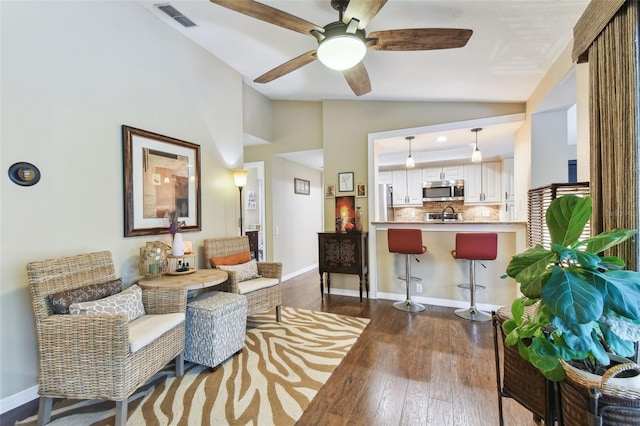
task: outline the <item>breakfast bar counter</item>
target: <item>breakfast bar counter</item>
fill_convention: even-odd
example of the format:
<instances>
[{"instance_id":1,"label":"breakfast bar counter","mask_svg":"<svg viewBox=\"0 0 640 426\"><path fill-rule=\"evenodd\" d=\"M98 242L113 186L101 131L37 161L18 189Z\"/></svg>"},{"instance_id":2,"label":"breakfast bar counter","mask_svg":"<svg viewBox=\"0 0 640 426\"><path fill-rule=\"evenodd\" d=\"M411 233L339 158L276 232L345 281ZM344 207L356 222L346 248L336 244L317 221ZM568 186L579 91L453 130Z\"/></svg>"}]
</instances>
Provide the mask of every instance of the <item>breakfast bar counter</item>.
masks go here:
<instances>
[{"instance_id":1,"label":"breakfast bar counter","mask_svg":"<svg viewBox=\"0 0 640 426\"><path fill-rule=\"evenodd\" d=\"M416 256L420 262L412 261L412 274L422 279L422 293L416 293L413 287L412 292L416 301L428 304L455 307L469 307L469 290L457 286L469 282L469 261L453 259L451 251L455 249L455 234L466 232L494 232L498 234L498 258L492 261L477 261L476 266L477 283L487 287L476 292L477 305L482 309L488 310L501 306L508 306L519 293L515 281L510 278L502 278L513 255L527 249L527 222L451 221L403 222L395 222L372 222L370 233L370 249L372 253L370 269L370 280L376 291L376 296L383 299L404 300L405 282L397 278L404 274L404 258L388 252L387 232L388 228L409 228L422 230L423 244L428 248L425 254Z\"/></svg>"}]
</instances>

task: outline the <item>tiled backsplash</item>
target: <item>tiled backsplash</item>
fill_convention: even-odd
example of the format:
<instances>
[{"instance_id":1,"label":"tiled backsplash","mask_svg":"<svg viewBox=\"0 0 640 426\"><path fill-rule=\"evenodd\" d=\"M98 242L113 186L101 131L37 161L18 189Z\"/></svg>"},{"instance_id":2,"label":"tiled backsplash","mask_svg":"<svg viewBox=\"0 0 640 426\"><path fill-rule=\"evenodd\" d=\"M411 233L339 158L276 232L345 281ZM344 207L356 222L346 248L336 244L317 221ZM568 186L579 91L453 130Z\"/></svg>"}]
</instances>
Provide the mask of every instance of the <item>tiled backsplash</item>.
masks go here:
<instances>
[{"instance_id":1,"label":"tiled backsplash","mask_svg":"<svg viewBox=\"0 0 640 426\"><path fill-rule=\"evenodd\" d=\"M453 201L451 202L430 202L426 203L422 206L408 207L395 207L395 221L423 221L426 213L440 213L446 206L452 206L456 213L462 213L464 221L499 221L500 215L500 209L501 205L464 205L463 201Z\"/></svg>"}]
</instances>

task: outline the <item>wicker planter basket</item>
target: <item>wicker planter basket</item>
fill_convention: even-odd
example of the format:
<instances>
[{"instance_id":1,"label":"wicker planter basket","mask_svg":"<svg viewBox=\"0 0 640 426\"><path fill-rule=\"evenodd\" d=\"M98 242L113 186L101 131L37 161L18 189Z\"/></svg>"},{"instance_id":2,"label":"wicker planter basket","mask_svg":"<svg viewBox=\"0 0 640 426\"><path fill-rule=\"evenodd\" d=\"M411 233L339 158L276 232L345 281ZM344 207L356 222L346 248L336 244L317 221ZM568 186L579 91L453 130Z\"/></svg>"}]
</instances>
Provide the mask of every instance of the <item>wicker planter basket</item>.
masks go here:
<instances>
[{"instance_id":1,"label":"wicker planter basket","mask_svg":"<svg viewBox=\"0 0 640 426\"><path fill-rule=\"evenodd\" d=\"M624 386L616 376L623 371L635 369L640 372L640 365L629 363L619 364L609 369L602 377L591 375L586 375L573 368L567 368L568 364L564 363L566 377L560 384L561 408L563 426L582 426L591 424L600 425L633 426L640 426L640 389Z\"/></svg>"},{"instance_id":2,"label":"wicker planter basket","mask_svg":"<svg viewBox=\"0 0 640 426\"><path fill-rule=\"evenodd\" d=\"M505 320L512 318L510 308L503 307L493 314L495 357L499 403L500 425L504 424L503 417L502 397L508 397L513 399L533 413L534 419L543 420L548 424L553 424L554 420L558 417L555 388L553 383L548 380L534 367L520 356L517 346L504 346L505 335L502 329L502 325ZM535 305L526 308L528 315L534 315ZM499 346L503 349L502 357L499 356ZM502 367L499 363L502 358Z\"/></svg>"}]
</instances>

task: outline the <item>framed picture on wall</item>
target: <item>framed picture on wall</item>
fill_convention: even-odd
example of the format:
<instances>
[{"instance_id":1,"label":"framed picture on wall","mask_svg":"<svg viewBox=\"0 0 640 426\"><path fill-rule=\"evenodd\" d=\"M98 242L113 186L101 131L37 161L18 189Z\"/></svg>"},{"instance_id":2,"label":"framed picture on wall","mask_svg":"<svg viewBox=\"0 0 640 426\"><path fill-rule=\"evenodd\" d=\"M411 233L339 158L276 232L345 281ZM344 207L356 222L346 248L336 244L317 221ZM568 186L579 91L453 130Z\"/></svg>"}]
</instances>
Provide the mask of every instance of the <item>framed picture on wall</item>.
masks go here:
<instances>
[{"instance_id":1,"label":"framed picture on wall","mask_svg":"<svg viewBox=\"0 0 640 426\"><path fill-rule=\"evenodd\" d=\"M366 197L366 185L363 183L358 183L356 187L356 197L358 198L362 198Z\"/></svg>"},{"instance_id":2,"label":"framed picture on wall","mask_svg":"<svg viewBox=\"0 0 640 426\"><path fill-rule=\"evenodd\" d=\"M182 223L182 232L201 231L200 153L200 146L192 143L124 125L122 129L123 141L124 187L124 237L169 233L168 211L180 210L179 216Z\"/></svg>"},{"instance_id":3,"label":"framed picture on wall","mask_svg":"<svg viewBox=\"0 0 640 426\"><path fill-rule=\"evenodd\" d=\"M343 172L338 174L339 186L339 192L354 192L354 172Z\"/></svg>"},{"instance_id":4,"label":"framed picture on wall","mask_svg":"<svg viewBox=\"0 0 640 426\"><path fill-rule=\"evenodd\" d=\"M294 193L299 194L305 195L309 195L310 193L310 181L302 179L296 178L294 178Z\"/></svg>"},{"instance_id":5,"label":"framed picture on wall","mask_svg":"<svg viewBox=\"0 0 640 426\"><path fill-rule=\"evenodd\" d=\"M331 184L329 185L327 185L325 191L325 198L334 198L335 196L335 185Z\"/></svg>"}]
</instances>

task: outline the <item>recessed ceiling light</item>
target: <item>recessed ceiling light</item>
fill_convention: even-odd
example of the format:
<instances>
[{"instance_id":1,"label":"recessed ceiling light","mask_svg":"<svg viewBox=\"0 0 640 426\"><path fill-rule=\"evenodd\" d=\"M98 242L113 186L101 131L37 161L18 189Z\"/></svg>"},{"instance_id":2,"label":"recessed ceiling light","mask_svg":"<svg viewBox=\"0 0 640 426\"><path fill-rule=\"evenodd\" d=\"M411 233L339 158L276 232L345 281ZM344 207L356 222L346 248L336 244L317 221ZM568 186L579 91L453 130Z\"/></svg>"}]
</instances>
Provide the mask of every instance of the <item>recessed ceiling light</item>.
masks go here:
<instances>
[{"instance_id":1,"label":"recessed ceiling light","mask_svg":"<svg viewBox=\"0 0 640 426\"><path fill-rule=\"evenodd\" d=\"M436 139L437 142L443 142L447 141L447 137L443 135L439 136Z\"/></svg>"}]
</instances>

